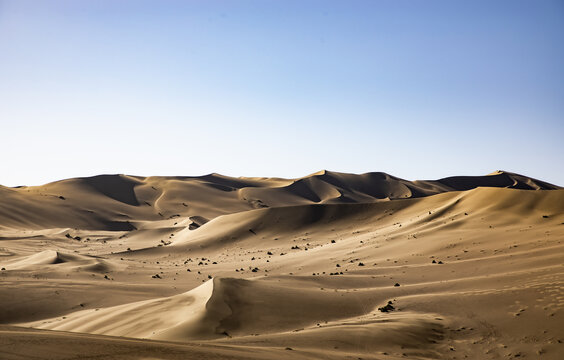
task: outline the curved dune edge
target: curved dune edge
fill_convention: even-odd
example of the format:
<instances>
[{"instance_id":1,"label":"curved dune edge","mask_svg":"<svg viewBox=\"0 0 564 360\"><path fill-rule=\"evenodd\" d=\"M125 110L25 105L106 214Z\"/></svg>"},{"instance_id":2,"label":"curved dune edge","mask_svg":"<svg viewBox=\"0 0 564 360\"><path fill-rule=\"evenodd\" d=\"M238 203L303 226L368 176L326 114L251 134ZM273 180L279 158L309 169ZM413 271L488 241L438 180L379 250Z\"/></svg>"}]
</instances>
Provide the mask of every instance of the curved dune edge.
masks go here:
<instances>
[{"instance_id":1,"label":"curved dune edge","mask_svg":"<svg viewBox=\"0 0 564 360\"><path fill-rule=\"evenodd\" d=\"M208 315L206 319L206 305L212 297L214 287L212 279L198 287L185 293L173 296L154 299L100 309L91 309L71 313L66 316L29 323L19 324L19 325L41 329L45 329L137 338L174 340L181 341L191 338L205 338L216 337L212 321Z\"/></svg>"},{"instance_id":2,"label":"curved dune edge","mask_svg":"<svg viewBox=\"0 0 564 360\"><path fill-rule=\"evenodd\" d=\"M389 328L391 318L374 309L377 303L384 301L374 296L374 291L357 294L322 291L318 288L305 288L290 280L281 284L267 281L226 278L214 278L194 289L181 294L105 308L79 311L60 317L16 325L41 329L171 341L207 340L262 335L293 332L297 329L305 329L321 334L333 334L339 326L344 326L351 332L364 332L361 327L377 328L385 322ZM394 324L406 329L412 324L424 322L432 316L412 313L393 317Z\"/></svg>"},{"instance_id":3,"label":"curved dune edge","mask_svg":"<svg viewBox=\"0 0 564 360\"><path fill-rule=\"evenodd\" d=\"M52 268L53 266L65 268L67 271L78 270L100 273L106 273L113 270L121 269L125 266L98 257L73 254L69 254L64 252L52 250L45 250L34 254L17 257L16 259L9 258L6 260L0 259L0 268L8 270L35 270L48 268Z\"/></svg>"},{"instance_id":4,"label":"curved dune edge","mask_svg":"<svg viewBox=\"0 0 564 360\"><path fill-rule=\"evenodd\" d=\"M58 251L52 250L46 250L38 253L26 256L21 257L14 260L4 262L0 265L5 266L9 269L23 269L31 267L29 266L42 265L50 265L64 262Z\"/></svg>"}]
</instances>

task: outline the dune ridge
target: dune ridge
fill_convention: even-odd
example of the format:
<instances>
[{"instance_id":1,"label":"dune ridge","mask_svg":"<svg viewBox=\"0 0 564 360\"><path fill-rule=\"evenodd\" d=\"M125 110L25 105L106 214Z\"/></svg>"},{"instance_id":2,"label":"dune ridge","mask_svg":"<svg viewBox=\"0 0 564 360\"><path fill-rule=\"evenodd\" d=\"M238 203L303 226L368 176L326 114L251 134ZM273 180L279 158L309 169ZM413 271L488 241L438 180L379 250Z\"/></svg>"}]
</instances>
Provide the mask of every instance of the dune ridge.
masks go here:
<instances>
[{"instance_id":1,"label":"dune ridge","mask_svg":"<svg viewBox=\"0 0 564 360\"><path fill-rule=\"evenodd\" d=\"M97 230L127 231L136 229L134 222L163 220L178 217L200 216L209 220L221 215L258 208L287 206L316 203L362 203L383 200L423 197L445 192L470 190L479 187L499 187L532 190L555 190L561 187L535 179L507 172L497 172L483 176L466 176L452 177L431 181L408 181L383 173L374 172L360 175L323 171L297 179L263 178L233 178L217 174L212 174L199 177L143 177L123 175L101 175L92 177L63 180L40 186L9 188L1 187L3 201L0 205L0 226L5 229L33 229L69 227ZM213 199L213 204L208 204L208 199Z\"/></svg>"}]
</instances>

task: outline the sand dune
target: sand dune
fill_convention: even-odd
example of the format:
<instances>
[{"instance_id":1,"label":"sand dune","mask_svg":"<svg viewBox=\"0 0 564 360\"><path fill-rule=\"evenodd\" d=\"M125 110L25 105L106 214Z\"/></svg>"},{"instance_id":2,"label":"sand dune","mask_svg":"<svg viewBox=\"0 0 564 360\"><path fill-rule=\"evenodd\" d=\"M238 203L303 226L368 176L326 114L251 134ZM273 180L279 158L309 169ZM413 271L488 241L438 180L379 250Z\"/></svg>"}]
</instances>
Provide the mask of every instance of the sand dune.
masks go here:
<instances>
[{"instance_id":1,"label":"sand dune","mask_svg":"<svg viewBox=\"0 0 564 360\"><path fill-rule=\"evenodd\" d=\"M145 353L154 358L301 358L308 359L485 358L519 357L559 359L564 350L564 268L562 264L564 233L564 188L505 171L474 177L454 177L431 181L406 181L380 172L357 175L323 171L298 179L262 178L232 178L215 174L198 177L143 177L112 175L66 180L37 187L0 188L0 281L0 321L11 326L0 327L3 358L16 359L49 353L48 358L65 358L89 353L108 358L134 358Z\"/></svg>"},{"instance_id":2,"label":"sand dune","mask_svg":"<svg viewBox=\"0 0 564 360\"><path fill-rule=\"evenodd\" d=\"M198 216L211 219L221 215L265 207L277 207L317 203L364 203L384 199L416 198L451 191L468 190L478 187L496 187L543 190L554 189L559 187L538 180L506 172L497 172L486 176L468 177L454 177L433 181L408 181L382 173L369 173L360 175L321 171L300 179L260 178L232 178L216 174L197 177L150 177L146 178L122 175L103 175L87 178L69 179L35 187L0 188L3 200L0 204L0 227L8 229L76 228L97 230L126 231L135 229L133 222L163 220L177 217Z\"/></svg>"},{"instance_id":3,"label":"sand dune","mask_svg":"<svg viewBox=\"0 0 564 360\"><path fill-rule=\"evenodd\" d=\"M30 255L16 258L2 263L4 268L11 270L31 270L48 269L51 265L56 265L57 270L74 271L85 271L101 273L118 270L124 267L118 264L115 264L110 261L97 257L63 253L52 250L46 250ZM54 270L55 266L50 268Z\"/></svg>"},{"instance_id":4,"label":"sand dune","mask_svg":"<svg viewBox=\"0 0 564 360\"><path fill-rule=\"evenodd\" d=\"M24 325L36 328L93 333L98 334L179 341L220 338L246 335L284 332L305 326L310 326L322 318L331 321L349 318L353 316L365 315L367 294L348 294L344 297L337 293L327 293L315 288L296 288L292 282L285 283L227 278L215 278L188 292L170 297L144 301L97 310L85 310L66 315L65 319L57 318L44 320Z\"/></svg>"}]
</instances>

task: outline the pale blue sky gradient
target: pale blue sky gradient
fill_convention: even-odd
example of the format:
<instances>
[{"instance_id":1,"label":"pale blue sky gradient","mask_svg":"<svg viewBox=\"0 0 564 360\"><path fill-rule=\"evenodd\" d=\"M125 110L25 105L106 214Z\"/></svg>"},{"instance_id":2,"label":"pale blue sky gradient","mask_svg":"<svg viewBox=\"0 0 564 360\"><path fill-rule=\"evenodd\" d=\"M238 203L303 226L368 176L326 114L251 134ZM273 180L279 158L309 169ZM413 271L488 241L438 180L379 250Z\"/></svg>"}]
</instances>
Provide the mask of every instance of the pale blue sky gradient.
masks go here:
<instances>
[{"instance_id":1,"label":"pale blue sky gradient","mask_svg":"<svg viewBox=\"0 0 564 360\"><path fill-rule=\"evenodd\" d=\"M141 175L200 175L213 172L234 176L264 176L299 177L321 169L359 173L379 170L407 179L434 179L454 175L481 175L500 169L521 173L564 186L564 1L265 1L87 1L46 1L0 0L0 152L2 159L0 185L35 185L64 178L109 173Z\"/></svg>"}]
</instances>

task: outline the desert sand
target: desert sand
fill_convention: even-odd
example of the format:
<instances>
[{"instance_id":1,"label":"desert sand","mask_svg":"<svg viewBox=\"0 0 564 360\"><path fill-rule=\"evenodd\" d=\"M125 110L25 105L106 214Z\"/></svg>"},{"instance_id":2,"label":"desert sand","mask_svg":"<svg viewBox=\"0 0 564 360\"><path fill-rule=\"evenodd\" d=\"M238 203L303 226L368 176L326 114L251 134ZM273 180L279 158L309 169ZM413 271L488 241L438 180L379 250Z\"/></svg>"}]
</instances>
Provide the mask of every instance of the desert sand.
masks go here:
<instances>
[{"instance_id":1,"label":"desert sand","mask_svg":"<svg viewBox=\"0 0 564 360\"><path fill-rule=\"evenodd\" d=\"M562 359L564 355L564 188L521 175L500 171L484 176L460 176L431 181L407 181L384 173L350 174L322 171L298 179L229 177L217 174L195 177L148 177L109 175L64 180L40 186L10 188L0 186L0 359L17 359L501 359L509 358Z\"/></svg>"}]
</instances>

